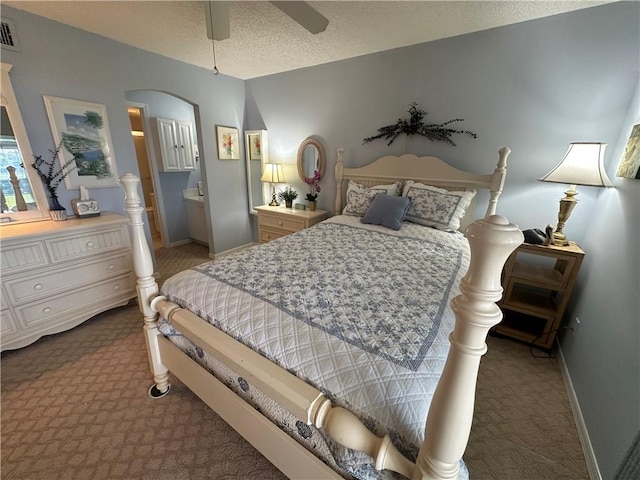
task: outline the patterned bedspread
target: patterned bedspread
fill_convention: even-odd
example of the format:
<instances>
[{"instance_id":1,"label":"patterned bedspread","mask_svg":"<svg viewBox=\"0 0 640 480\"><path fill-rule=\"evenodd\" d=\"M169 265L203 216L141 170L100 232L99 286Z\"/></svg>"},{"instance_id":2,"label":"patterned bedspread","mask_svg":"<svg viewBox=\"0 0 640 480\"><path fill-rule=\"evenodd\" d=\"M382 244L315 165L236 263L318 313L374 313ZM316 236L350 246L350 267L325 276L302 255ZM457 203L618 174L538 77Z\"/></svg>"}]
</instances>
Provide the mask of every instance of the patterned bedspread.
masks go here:
<instances>
[{"instance_id":1,"label":"patterned bedspread","mask_svg":"<svg viewBox=\"0 0 640 480\"><path fill-rule=\"evenodd\" d=\"M389 433L395 445L410 458L415 459L422 440L426 414L449 349L448 336L454 325L454 317L449 305L469 264L468 243L461 233L449 233L406 222L399 231L361 224L358 217L337 216L311 228L268 243L259 245L182 272L166 281L161 290L170 300L188 309L320 390L336 404L345 407L358 416L375 434ZM348 452L329 441L329 447L339 466L357 477L368 478L373 472L366 456ZM166 323L161 329L166 335L176 336ZM248 391L240 378L235 388ZM298 424L297 433L304 438L306 430ZM194 348L191 355L202 358L202 352Z\"/></svg>"}]
</instances>

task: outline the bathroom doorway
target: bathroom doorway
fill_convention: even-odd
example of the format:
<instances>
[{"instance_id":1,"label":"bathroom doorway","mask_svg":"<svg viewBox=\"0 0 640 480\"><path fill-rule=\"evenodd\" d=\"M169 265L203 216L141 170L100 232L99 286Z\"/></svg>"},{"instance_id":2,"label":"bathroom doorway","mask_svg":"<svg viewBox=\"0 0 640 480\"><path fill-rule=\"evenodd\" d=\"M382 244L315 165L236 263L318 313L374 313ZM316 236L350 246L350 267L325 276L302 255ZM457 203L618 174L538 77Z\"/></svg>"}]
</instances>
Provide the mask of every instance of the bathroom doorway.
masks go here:
<instances>
[{"instance_id":1,"label":"bathroom doorway","mask_svg":"<svg viewBox=\"0 0 640 480\"><path fill-rule=\"evenodd\" d=\"M147 136L144 105L133 102L127 102L128 106L127 109L131 126L131 133L134 143L139 171L143 196L143 202L145 207L154 249L160 248L164 246L164 241L162 235L162 220L156 199L156 190L147 140Z\"/></svg>"}]
</instances>

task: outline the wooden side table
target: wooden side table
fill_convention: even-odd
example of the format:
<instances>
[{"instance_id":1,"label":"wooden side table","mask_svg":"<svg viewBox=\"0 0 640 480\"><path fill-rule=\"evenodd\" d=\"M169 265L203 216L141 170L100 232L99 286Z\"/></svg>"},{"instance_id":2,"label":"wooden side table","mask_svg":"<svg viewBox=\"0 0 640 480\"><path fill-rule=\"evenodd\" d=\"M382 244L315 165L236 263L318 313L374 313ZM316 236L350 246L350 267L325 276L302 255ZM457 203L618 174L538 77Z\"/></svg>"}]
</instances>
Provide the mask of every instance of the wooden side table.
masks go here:
<instances>
[{"instance_id":1,"label":"wooden side table","mask_svg":"<svg viewBox=\"0 0 640 480\"><path fill-rule=\"evenodd\" d=\"M321 210L298 210L291 208L264 205L256 207L258 214L259 238L260 243L264 243L304 229L319 223L327 218L327 211Z\"/></svg>"},{"instance_id":2,"label":"wooden side table","mask_svg":"<svg viewBox=\"0 0 640 480\"><path fill-rule=\"evenodd\" d=\"M545 349L551 349L563 319L564 313L575 283L585 252L577 245L573 243L566 247L523 244L508 258L503 271L503 284L504 292L502 300L498 304L504 313L504 320L495 328L495 333L524 341Z\"/></svg>"}]
</instances>

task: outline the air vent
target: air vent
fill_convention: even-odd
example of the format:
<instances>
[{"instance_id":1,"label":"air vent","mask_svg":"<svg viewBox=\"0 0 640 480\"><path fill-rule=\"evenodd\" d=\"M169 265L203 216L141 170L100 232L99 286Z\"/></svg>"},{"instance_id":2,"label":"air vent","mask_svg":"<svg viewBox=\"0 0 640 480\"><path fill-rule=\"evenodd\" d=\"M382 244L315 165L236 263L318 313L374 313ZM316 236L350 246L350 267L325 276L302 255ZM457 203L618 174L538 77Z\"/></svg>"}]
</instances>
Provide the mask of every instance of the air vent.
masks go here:
<instances>
[{"instance_id":1,"label":"air vent","mask_svg":"<svg viewBox=\"0 0 640 480\"><path fill-rule=\"evenodd\" d=\"M0 36L2 49L3 48L14 51L19 51L19 44L14 23L10 20L4 17L1 22Z\"/></svg>"}]
</instances>

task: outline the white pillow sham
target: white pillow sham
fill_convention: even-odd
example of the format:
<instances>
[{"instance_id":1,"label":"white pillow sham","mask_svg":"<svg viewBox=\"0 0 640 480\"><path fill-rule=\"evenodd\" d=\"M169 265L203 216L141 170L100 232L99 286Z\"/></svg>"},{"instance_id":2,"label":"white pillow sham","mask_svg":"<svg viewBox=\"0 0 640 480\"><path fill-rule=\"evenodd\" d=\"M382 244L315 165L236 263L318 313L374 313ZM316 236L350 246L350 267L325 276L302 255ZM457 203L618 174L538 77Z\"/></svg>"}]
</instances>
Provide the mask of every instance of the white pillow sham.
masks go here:
<instances>
[{"instance_id":1,"label":"white pillow sham","mask_svg":"<svg viewBox=\"0 0 640 480\"><path fill-rule=\"evenodd\" d=\"M406 215L405 220L447 231L456 231L460 226L460 221L465 215L467 209L476 194L476 190L452 191L408 180L406 180L402 195L411 198L411 205Z\"/></svg>"},{"instance_id":2,"label":"white pillow sham","mask_svg":"<svg viewBox=\"0 0 640 480\"><path fill-rule=\"evenodd\" d=\"M402 182L397 182L387 185L377 185L368 188L356 182L349 180L346 196L346 204L342 214L348 215L361 216L365 215L372 201L378 193L383 193L388 195L399 196L401 192Z\"/></svg>"}]
</instances>

